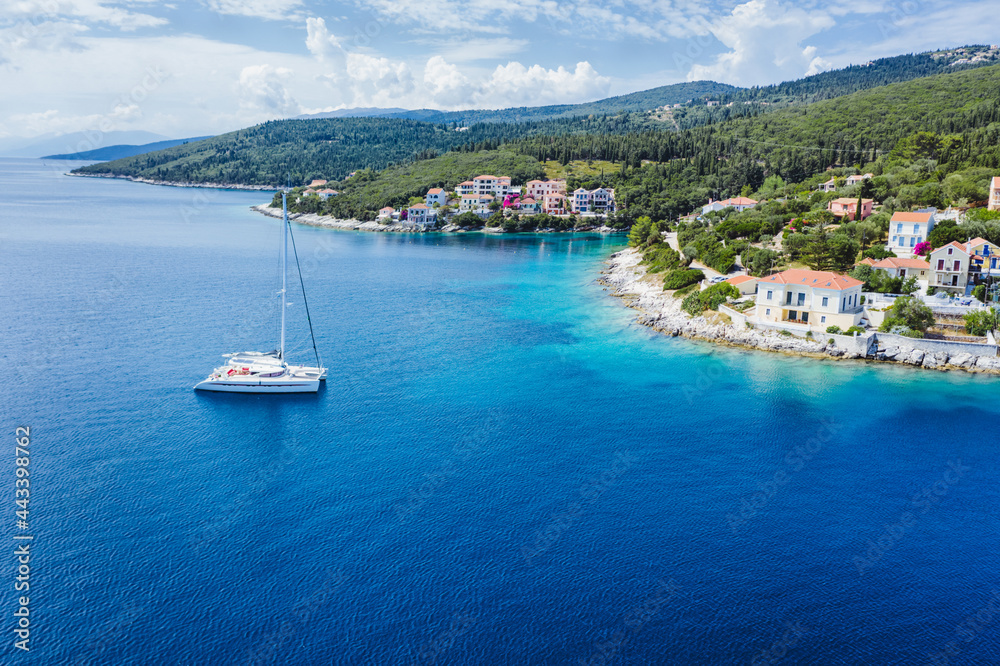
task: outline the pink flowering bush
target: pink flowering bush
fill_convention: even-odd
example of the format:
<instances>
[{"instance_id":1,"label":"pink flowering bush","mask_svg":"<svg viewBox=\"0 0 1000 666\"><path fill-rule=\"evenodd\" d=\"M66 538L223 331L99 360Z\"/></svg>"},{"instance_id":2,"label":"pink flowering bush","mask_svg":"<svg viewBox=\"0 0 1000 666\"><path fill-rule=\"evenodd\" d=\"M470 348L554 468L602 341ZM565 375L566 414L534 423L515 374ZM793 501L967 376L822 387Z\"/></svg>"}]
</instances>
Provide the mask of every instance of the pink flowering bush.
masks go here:
<instances>
[{"instance_id":1,"label":"pink flowering bush","mask_svg":"<svg viewBox=\"0 0 1000 666\"><path fill-rule=\"evenodd\" d=\"M929 242L930 241L922 241L914 247L913 253L918 256L924 256L929 255L933 248Z\"/></svg>"}]
</instances>

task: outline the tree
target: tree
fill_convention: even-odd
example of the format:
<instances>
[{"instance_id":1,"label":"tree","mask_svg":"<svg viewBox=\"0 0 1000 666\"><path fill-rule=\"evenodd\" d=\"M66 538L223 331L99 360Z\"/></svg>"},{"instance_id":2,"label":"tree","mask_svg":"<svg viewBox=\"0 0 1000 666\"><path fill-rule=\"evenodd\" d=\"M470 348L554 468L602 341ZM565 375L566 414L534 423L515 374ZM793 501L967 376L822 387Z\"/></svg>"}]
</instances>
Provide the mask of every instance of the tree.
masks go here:
<instances>
[{"instance_id":1,"label":"tree","mask_svg":"<svg viewBox=\"0 0 1000 666\"><path fill-rule=\"evenodd\" d=\"M954 241L966 241L968 232L964 229L959 227L954 220L943 220L937 223L928 235L927 241L933 247L938 248L948 244Z\"/></svg>"},{"instance_id":2,"label":"tree","mask_svg":"<svg viewBox=\"0 0 1000 666\"><path fill-rule=\"evenodd\" d=\"M629 241L629 246L634 247L641 247L645 244L650 234L652 227L652 221L648 216L644 216L637 219L628 235Z\"/></svg>"},{"instance_id":3,"label":"tree","mask_svg":"<svg viewBox=\"0 0 1000 666\"><path fill-rule=\"evenodd\" d=\"M893 257L896 255L882 246L875 246L865 250L862 254L862 258L869 258L877 260Z\"/></svg>"},{"instance_id":4,"label":"tree","mask_svg":"<svg viewBox=\"0 0 1000 666\"><path fill-rule=\"evenodd\" d=\"M878 330L888 332L897 327L901 326L924 334L929 327L934 324L934 316L930 308L917 299L911 296L904 296L896 299Z\"/></svg>"},{"instance_id":5,"label":"tree","mask_svg":"<svg viewBox=\"0 0 1000 666\"><path fill-rule=\"evenodd\" d=\"M964 316L966 332L971 335L980 336L985 336L989 330L996 331L1000 326L1000 313L996 308L992 307L987 310L976 310L968 313Z\"/></svg>"}]
</instances>

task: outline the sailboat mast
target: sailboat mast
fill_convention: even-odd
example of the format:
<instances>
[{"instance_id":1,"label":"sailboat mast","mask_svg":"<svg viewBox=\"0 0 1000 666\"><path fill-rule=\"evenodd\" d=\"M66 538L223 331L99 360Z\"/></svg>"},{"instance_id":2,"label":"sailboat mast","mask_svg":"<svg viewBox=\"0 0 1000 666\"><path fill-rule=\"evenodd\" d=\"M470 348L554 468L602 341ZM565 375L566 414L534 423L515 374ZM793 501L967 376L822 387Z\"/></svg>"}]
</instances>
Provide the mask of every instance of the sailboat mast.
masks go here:
<instances>
[{"instance_id":1,"label":"sailboat mast","mask_svg":"<svg viewBox=\"0 0 1000 666\"><path fill-rule=\"evenodd\" d=\"M281 271L282 275L281 292L281 325L280 336L279 357L284 361L285 343L286 317L286 276L287 254L287 228L288 224L287 203L287 193L283 191L282 193L283 215L281 253Z\"/></svg>"}]
</instances>

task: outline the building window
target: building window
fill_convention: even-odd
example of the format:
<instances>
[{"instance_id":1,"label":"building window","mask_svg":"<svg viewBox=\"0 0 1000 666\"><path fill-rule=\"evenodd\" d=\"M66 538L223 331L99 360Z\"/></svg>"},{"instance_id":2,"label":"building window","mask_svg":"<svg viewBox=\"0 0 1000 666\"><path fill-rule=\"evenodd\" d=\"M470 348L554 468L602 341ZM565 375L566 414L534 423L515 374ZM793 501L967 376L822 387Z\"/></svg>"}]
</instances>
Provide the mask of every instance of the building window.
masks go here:
<instances>
[{"instance_id":1,"label":"building window","mask_svg":"<svg viewBox=\"0 0 1000 666\"><path fill-rule=\"evenodd\" d=\"M771 300L772 298L773 293L770 289L768 292L767 290L766 300Z\"/></svg>"},{"instance_id":2,"label":"building window","mask_svg":"<svg viewBox=\"0 0 1000 666\"><path fill-rule=\"evenodd\" d=\"M939 259L937 269L940 270L944 270L944 259Z\"/></svg>"},{"instance_id":3,"label":"building window","mask_svg":"<svg viewBox=\"0 0 1000 666\"><path fill-rule=\"evenodd\" d=\"M947 254L950 255L953 253L953 248L948 248L948 250Z\"/></svg>"},{"instance_id":4,"label":"building window","mask_svg":"<svg viewBox=\"0 0 1000 666\"><path fill-rule=\"evenodd\" d=\"M897 233L902 233L903 231L903 224L899 223L898 225L897 223Z\"/></svg>"},{"instance_id":5,"label":"building window","mask_svg":"<svg viewBox=\"0 0 1000 666\"><path fill-rule=\"evenodd\" d=\"M909 240L910 240L910 246L911 248L915 246L915 244L916 238L911 236Z\"/></svg>"},{"instance_id":6,"label":"building window","mask_svg":"<svg viewBox=\"0 0 1000 666\"><path fill-rule=\"evenodd\" d=\"M821 316L821 322L819 323L826 323L826 316Z\"/></svg>"},{"instance_id":7,"label":"building window","mask_svg":"<svg viewBox=\"0 0 1000 666\"><path fill-rule=\"evenodd\" d=\"M801 306L805 304L805 293L799 293L798 296L797 301L797 305Z\"/></svg>"},{"instance_id":8,"label":"building window","mask_svg":"<svg viewBox=\"0 0 1000 666\"><path fill-rule=\"evenodd\" d=\"M828 305L828 297L823 297L822 300L822 306L824 306L824 307Z\"/></svg>"},{"instance_id":9,"label":"building window","mask_svg":"<svg viewBox=\"0 0 1000 666\"><path fill-rule=\"evenodd\" d=\"M808 323L808 312L803 312L802 315L802 322L807 323Z\"/></svg>"},{"instance_id":10,"label":"building window","mask_svg":"<svg viewBox=\"0 0 1000 666\"><path fill-rule=\"evenodd\" d=\"M913 234L918 234L919 232L919 225L915 224L913 226Z\"/></svg>"},{"instance_id":11,"label":"building window","mask_svg":"<svg viewBox=\"0 0 1000 666\"><path fill-rule=\"evenodd\" d=\"M770 308L767 308L765 311L766 316L767 315L770 315Z\"/></svg>"},{"instance_id":12,"label":"building window","mask_svg":"<svg viewBox=\"0 0 1000 666\"><path fill-rule=\"evenodd\" d=\"M797 311L793 310L789 310L789 320L796 320L798 315Z\"/></svg>"},{"instance_id":13,"label":"building window","mask_svg":"<svg viewBox=\"0 0 1000 666\"><path fill-rule=\"evenodd\" d=\"M792 298L793 294L791 292L787 292L786 295L786 304L790 305L792 302Z\"/></svg>"}]
</instances>

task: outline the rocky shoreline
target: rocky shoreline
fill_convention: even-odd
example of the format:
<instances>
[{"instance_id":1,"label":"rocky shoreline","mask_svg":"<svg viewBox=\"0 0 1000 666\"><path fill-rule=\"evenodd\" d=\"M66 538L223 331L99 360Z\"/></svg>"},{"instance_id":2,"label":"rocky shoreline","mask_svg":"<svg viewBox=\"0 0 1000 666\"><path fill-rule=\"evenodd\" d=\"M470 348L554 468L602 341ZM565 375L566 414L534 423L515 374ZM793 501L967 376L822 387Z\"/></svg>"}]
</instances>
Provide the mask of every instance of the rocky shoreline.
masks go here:
<instances>
[{"instance_id":1,"label":"rocky shoreline","mask_svg":"<svg viewBox=\"0 0 1000 666\"><path fill-rule=\"evenodd\" d=\"M495 227L487 227L480 229L469 230L453 225L448 225L441 228L429 229L397 223L384 224L374 221L362 221L355 219L342 219L308 213L289 213L289 218L301 224L326 228L375 232L406 233L448 233L452 232L471 233L503 234L508 233L501 228ZM251 206L252 210L270 217L282 218L282 210L275 208L271 208L269 204ZM588 231L602 233L615 233L617 231L605 226L597 228L576 230L552 233L572 233L582 231ZM531 233L549 233L543 230Z\"/></svg>"},{"instance_id":2,"label":"rocky shoreline","mask_svg":"<svg viewBox=\"0 0 1000 666\"><path fill-rule=\"evenodd\" d=\"M976 373L1000 374L1000 358L965 354L950 355L944 352L933 353L904 347L888 347L875 359L856 349L849 349L837 344L782 335L773 331L762 331L731 323L725 315L711 311L697 317L692 317L681 309L681 302L662 290L662 276L646 275L645 267L640 264L641 254L632 247L612 254L599 280L629 307L638 311L637 323L673 337L681 336L730 346L802 356L840 360L858 359L876 363L887 362L938 370L960 370Z\"/></svg>"},{"instance_id":3,"label":"rocky shoreline","mask_svg":"<svg viewBox=\"0 0 1000 666\"><path fill-rule=\"evenodd\" d=\"M118 174L89 174L69 172L65 175L80 177L122 179L145 184L176 187L199 188L256 191L276 191L278 188L267 186L209 183L179 182L164 181Z\"/></svg>"}]
</instances>

